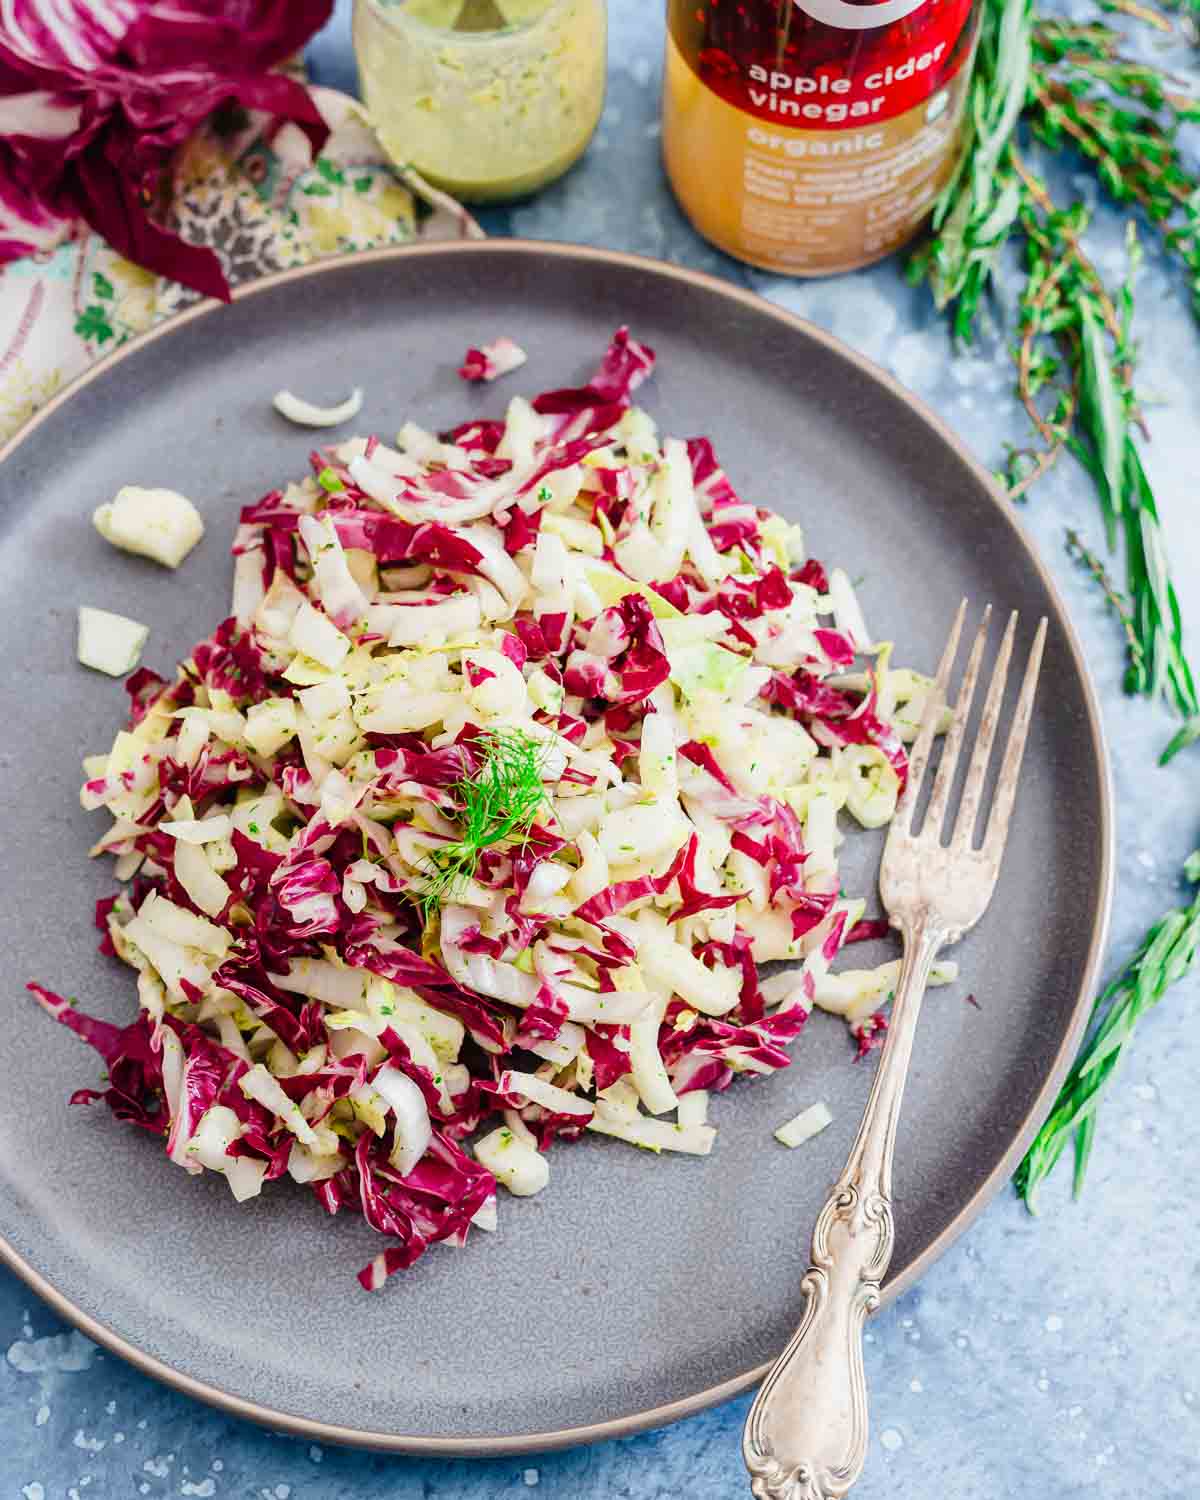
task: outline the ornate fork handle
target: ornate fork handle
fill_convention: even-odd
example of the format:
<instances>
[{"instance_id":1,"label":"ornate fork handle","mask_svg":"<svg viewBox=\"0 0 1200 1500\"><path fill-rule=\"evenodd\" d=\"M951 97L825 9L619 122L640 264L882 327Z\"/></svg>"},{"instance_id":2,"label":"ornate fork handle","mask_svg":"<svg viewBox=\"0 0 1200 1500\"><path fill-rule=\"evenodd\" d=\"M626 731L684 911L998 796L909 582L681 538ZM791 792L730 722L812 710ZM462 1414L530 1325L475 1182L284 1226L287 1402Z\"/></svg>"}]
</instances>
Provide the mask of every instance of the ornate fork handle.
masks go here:
<instances>
[{"instance_id":1,"label":"ornate fork handle","mask_svg":"<svg viewBox=\"0 0 1200 1500\"><path fill-rule=\"evenodd\" d=\"M885 1045L850 1159L819 1216L812 1244L812 1265L802 1284L806 1302L800 1328L770 1372L751 1409L743 1439L743 1452L758 1500L842 1500L864 1466L868 1431L867 1398L861 1339L866 1316L877 1308L894 1241L891 1195L892 1162L900 1107L924 990L938 949L966 933L984 914L995 888L1013 807L1046 635L1045 618L1035 633L980 845L975 836L1015 638L1017 615L1011 615L996 658L955 817L948 809L989 628L990 606L985 611L963 674L920 833L913 826L937 723L942 713L966 608L965 599L956 615L910 758L909 775L891 823L880 871L880 900L904 938L904 956Z\"/></svg>"},{"instance_id":2,"label":"ornate fork handle","mask_svg":"<svg viewBox=\"0 0 1200 1500\"><path fill-rule=\"evenodd\" d=\"M924 919L905 932L905 952L892 1010L892 1020L862 1122L846 1165L818 1217L812 1240L811 1265L801 1284L806 1304L798 1330L768 1375L753 1404L743 1436L743 1453L758 1500L842 1500L863 1467L868 1437L867 1393L862 1347L864 1321L879 1306L880 1286L895 1246L890 1177L896 1128L921 1002L934 958L948 936Z\"/></svg>"}]
</instances>

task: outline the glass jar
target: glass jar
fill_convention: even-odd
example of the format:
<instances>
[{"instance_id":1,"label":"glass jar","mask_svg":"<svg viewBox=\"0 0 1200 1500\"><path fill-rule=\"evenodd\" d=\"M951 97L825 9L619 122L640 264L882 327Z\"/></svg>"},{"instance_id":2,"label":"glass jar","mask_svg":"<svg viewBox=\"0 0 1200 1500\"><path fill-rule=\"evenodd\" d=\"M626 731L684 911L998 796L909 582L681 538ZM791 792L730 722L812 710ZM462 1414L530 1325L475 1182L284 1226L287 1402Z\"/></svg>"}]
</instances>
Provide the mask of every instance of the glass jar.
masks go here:
<instances>
[{"instance_id":1,"label":"glass jar","mask_svg":"<svg viewBox=\"0 0 1200 1500\"><path fill-rule=\"evenodd\" d=\"M662 146L669 180L683 209L700 233L731 255L765 269L797 275L824 275L870 264L900 247L916 233L958 164L964 139L963 123L980 7L977 0L668 0Z\"/></svg>"},{"instance_id":2,"label":"glass jar","mask_svg":"<svg viewBox=\"0 0 1200 1500\"><path fill-rule=\"evenodd\" d=\"M564 173L584 153L600 117L605 91L607 25L606 0L355 0L354 43L364 101L384 149L397 163L412 166L431 182L467 203L508 201L532 193Z\"/></svg>"}]
</instances>

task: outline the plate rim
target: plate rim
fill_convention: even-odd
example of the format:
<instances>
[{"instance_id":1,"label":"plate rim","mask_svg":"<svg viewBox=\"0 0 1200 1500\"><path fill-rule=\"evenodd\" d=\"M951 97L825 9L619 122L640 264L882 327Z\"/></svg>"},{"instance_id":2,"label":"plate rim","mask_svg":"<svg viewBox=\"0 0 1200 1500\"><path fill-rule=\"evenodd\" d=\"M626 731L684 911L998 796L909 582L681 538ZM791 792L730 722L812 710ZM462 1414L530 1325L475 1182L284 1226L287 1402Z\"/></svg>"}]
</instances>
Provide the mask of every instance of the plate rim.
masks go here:
<instances>
[{"instance_id":1,"label":"plate rim","mask_svg":"<svg viewBox=\"0 0 1200 1500\"><path fill-rule=\"evenodd\" d=\"M830 350L910 408L975 476L1048 593L1051 608L1081 682L1086 710L1089 748L1099 768L1100 875L1098 904L1071 1021L1035 1100L997 1165L941 1233L882 1289L884 1304L905 1293L984 1211L1010 1176L1050 1109L1085 1028L1109 932L1115 879L1115 826L1112 769L1096 691L1076 629L1057 584L995 482L959 437L933 410L886 371L831 334L752 291L708 273L634 253L556 241L500 237L482 240L438 241L339 254L263 276L232 290L233 303L279 288L358 265L469 256L547 256L595 265L617 266L693 285L767 316ZM627 1436L673 1423L735 1397L763 1380L773 1360L690 1395L638 1412L574 1427L496 1436L437 1437L352 1428L272 1408L186 1374L136 1346L71 1301L0 1233L0 1260L60 1316L92 1340L155 1379L210 1406L278 1431L331 1444L420 1457L484 1457L548 1451ZM79 392L149 344L221 309L226 303L208 297L140 334L78 374L0 446L0 466Z\"/></svg>"}]
</instances>

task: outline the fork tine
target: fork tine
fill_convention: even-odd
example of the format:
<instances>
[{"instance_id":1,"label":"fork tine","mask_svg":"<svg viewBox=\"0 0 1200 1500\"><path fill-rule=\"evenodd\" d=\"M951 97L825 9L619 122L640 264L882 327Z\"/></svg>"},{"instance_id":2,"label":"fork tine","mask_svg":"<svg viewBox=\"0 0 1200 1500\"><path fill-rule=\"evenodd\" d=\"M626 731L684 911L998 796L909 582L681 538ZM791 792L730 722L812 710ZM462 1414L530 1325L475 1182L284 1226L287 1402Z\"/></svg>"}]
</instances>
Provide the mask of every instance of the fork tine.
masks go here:
<instances>
[{"instance_id":1,"label":"fork tine","mask_svg":"<svg viewBox=\"0 0 1200 1500\"><path fill-rule=\"evenodd\" d=\"M970 654L956 700L954 716L945 740L933 791L922 829L922 838L927 831L935 841L940 841L947 806L950 796L958 758L972 704L980 666L990 624L991 608L989 603L985 608Z\"/></svg>"},{"instance_id":2,"label":"fork tine","mask_svg":"<svg viewBox=\"0 0 1200 1500\"><path fill-rule=\"evenodd\" d=\"M908 832L917 799L920 792L937 722L944 707L950 673L956 656L967 603L964 597L958 607L934 682L924 707L918 735L909 758L908 774L905 787L898 802L891 826L901 833Z\"/></svg>"},{"instance_id":3,"label":"fork tine","mask_svg":"<svg viewBox=\"0 0 1200 1500\"><path fill-rule=\"evenodd\" d=\"M982 715L976 742L969 765L951 844L952 848L959 850L971 847L979 808L1005 690L1018 617L1017 610L1010 615L993 671L991 682Z\"/></svg>"},{"instance_id":4,"label":"fork tine","mask_svg":"<svg viewBox=\"0 0 1200 1500\"><path fill-rule=\"evenodd\" d=\"M988 820L982 852L997 862L1003 851L1016 792L1017 782L1027 739L1032 707L1047 631L1047 621L1044 616L1040 621L1032 646L1002 763L993 804Z\"/></svg>"}]
</instances>

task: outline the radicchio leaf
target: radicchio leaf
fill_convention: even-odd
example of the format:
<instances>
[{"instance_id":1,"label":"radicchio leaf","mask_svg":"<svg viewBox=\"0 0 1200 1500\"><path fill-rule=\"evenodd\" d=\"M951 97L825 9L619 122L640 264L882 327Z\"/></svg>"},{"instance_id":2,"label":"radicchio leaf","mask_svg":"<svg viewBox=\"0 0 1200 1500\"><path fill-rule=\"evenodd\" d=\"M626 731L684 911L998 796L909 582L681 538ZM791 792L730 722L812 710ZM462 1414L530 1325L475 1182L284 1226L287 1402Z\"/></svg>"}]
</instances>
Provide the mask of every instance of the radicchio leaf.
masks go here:
<instances>
[{"instance_id":1,"label":"radicchio leaf","mask_svg":"<svg viewBox=\"0 0 1200 1500\"><path fill-rule=\"evenodd\" d=\"M220 106L231 102L296 122L318 151L329 132L306 87L274 69L295 54L332 13L332 0L178 0L169 6L134 0L100 7L86 0L17 0L0 39L0 105L5 119L0 154L0 261L48 247L69 233L72 220L83 219L121 256L208 295L229 299L229 290L214 251L185 242L147 216L177 149Z\"/></svg>"}]
</instances>

